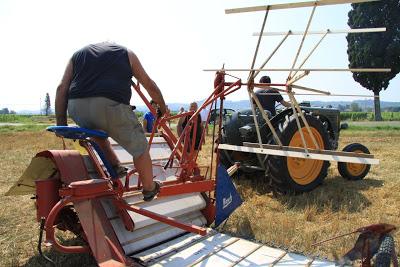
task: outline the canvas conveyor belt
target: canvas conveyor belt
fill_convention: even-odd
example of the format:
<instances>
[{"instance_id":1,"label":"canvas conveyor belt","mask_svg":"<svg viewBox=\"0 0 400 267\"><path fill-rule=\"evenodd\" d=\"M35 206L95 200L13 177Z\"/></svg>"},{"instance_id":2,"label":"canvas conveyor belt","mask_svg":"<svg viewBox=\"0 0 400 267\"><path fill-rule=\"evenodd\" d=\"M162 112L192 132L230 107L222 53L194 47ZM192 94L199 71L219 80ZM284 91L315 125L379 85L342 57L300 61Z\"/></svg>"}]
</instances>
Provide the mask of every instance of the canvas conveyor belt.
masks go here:
<instances>
[{"instance_id":1,"label":"canvas conveyor belt","mask_svg":"<svg viewBox=\"0 0 400 267\"><path fill-rule=\"evenodd\" d=\"M220 233L213 230L209 230L208 235L204 237L190 233L176 238L172 240L133 255L131 257L144 266L165 266L170 267L193 266L216 266L220 267L237 266L322 266L335 266L334 262L325 261L306 257L302 255L287 252L281 249L273 248L254 242Z\"/></svg>"},{"instance_id":2,"label":"canvas conveyor belt","mask_svg":"<svg viewBox=\"0 0 400 267\"><path fill-rule=\"evenodd\" d=\"M122 247L126 255L129 255L164 241L183 234L184 230L177 228L168 225L133 212L129 211L128 212L136 228L133 232L127 231L121 219L117 214L115 207L109 199L103 199L102 204L107 216ZM206 220L200 210L205 209L206 203L200 193L194 193L158 198L150 202L143 202L141 192L131 192L123 196L127 204L133 205L161 215L175 218L182 222L204 227ZM161 167L166 161L169 156L171 151L168 145L162 137L155 137L151 146L150 153L153 164L153 172L156 180L163 182L166 181L176 180L176 176L177 168L169 168L165 170ZM110 139L112 146L122 164L131 169L134 168L131 155L114 141ZM96 178L96 173L88 158L85 162L92 178ZM130 185L137 185L137 175L133 174L130 178ZM179 162L175 160L175 166L178 166ZM125 183L125 178L121 178L122 182Z\"/></svg>"},{"instance_id":3,"label":"canvas conveyor belt","mask_svg":"<svg viewBox=\"0 0 400 267\"><path fill-rule=\"evenodd\" d=\"M133 212L128 212L135 225L135 229L132 233L126 230L123 223L110 200L104 199L102 204L107 216L126 255L130 257L138 264L144 266L237 266L336 266L333 262L318 260L301 255L287 252L283 250L266 246L258 243L220 233L209 228L206 236L202 236L191 233L187 233L182 230L154 220ZM204 227L206 220L201 211L207 204L200 193L195 193L159 198L149 202L143 202L141 192L132 192L124 196L126 202L166 216L172 217L184 222ZM162 166L172 151L162 137L155 137L150 150L150 154L154 165L153 170L157 181L168 181L176 179L176 168L163 170ZM110 140L115 152L123 164L129 168L133 168L133 163L128 153L114 141ZM130 185L137 184L137 178L134 174L130 180ZM94 171L86 159L90 175L96 176ZM180 163L175 160L175 167Z\"/></svg>"}]
</instances>

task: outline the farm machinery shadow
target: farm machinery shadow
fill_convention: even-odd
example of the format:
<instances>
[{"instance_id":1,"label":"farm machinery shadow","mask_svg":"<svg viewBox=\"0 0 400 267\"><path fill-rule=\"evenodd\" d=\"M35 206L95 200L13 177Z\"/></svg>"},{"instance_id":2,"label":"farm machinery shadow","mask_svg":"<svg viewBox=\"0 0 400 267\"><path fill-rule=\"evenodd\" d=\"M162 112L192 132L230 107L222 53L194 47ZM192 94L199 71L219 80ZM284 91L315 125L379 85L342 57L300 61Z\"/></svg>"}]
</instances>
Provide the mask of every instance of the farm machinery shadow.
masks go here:
<instances>
[{"instance_id":1,"label":"farm machinery shadow","mask_svg":"<svg viewBox=\"0 0 400 267\"><path fill-rule=\"evenodd\" d=\"M250 190L258 195L264 195L278 201L282 206L286 207L290 210L297 211L302 211L307 209L311 206L315 207L318 212L325 212L329 210L333 212L344 211L351 213L358 212L372 204L362 192L371 188L378 188L383 186L384 182L380 180L368 178L357 181L349 181L344 179L339 176L335 176L325 180L323 184L319 187L310 192L299 194L282 194L274 193L273 189L269 186L261 179L254 179L254 175L264 175L255 173L251 175L242 173L235 176L235 183L238 187L238 191L244 199L250 197L246 190Z\"/></svg>"},{"instance_id":2,"label":"farm machinery shadow","mask_svg":"<svg viewBox=\"0 0 400 267\"><path fill-rule=\"evenodd\" d=\"M55 265L52 264L44 259L41 255L37 254L34 256L28 259L28 261L22 266L27 267L39 267L46 266L50 267L59 266L88 266L86 267L93 266L98 266L95 259L91 255L86 253L76 254L65 254L58 251L52 248L48 250L43 250L43 255L49 258L53 261ZM84 243L81 239L77 238L68 239L60 238L60 243L66 246L84 245Z\"/></svg>"}]
</instances>

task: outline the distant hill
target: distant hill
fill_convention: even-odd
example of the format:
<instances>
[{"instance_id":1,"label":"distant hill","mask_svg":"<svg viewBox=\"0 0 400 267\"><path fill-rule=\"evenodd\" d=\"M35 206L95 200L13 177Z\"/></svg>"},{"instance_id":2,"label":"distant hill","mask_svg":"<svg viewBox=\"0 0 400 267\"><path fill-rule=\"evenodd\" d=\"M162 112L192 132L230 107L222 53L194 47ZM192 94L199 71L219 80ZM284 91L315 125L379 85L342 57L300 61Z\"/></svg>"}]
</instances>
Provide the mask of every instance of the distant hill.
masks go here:
<instances>
[{"instance_id":1,"label":"distant hill","mask_svg":"<svg viewBox=\"0 0 400 267\"><path fill-rule=\"evenodd\" d=\"M226 108L230 108L236 110L250 108L248 100L232 101L227 100L227 101L224 102L224 107ZM190 109L189 108L189 103L168 103L168 106L171 111L179 111L179 110L182 106L186 110ZM149 109L145 106L136 106L138 111L146 111ZM201 101L197 101L197 102L199 105L205 101L203 100L199 100Z\"/></svg>"},{"instance_id":2,"label":"distant hill","mask_svg":"<svg viewBox=\"0 0 400 267\"><path fill-rule=\"evenodd\" d=\"M312 106L324 106L331 105L336 108L340 105L344 106L346 105L350 105L353 103L357 103L360 107L364 109L369 108L374 108L374 101L372 100L356 100L352 101L329 101L331 102L325 101L311 101ZM381 109L382 109L390 107L400 107L400 102L396 102L380 101Z\"/></svg>"},{"instance_id":3,"label":"distant hill","mask_svg":"<svg viewBox=\"0 0 400 267\"><path fill-rule=\"evenodd\" d=\"M26 115L39 115L42 113L38 110L17 110L17 112L16 110L17 114Z\"/></svg>"},{"instance_id":4,"label":"distant hill","mask_svg":"<svg viewBox=\"0 0 400 267\"><path fill-rule=\"evenodd\" d=\"M355 100L353 101L311 101L311 106L326 107L329 105L337 109L339 105L344 106L350 105L353 103L357 103L362 110L370 109L374 109L374 100ZM247 100L233 101L227 100L223 103L225 108L230 108L236 110L246 109L250 108L249 101ZM190 104L186 103L168 103L168 107L169 107L171 111L178 111L180 107L184 107L187 111ZM392 107L400 107L400 102L381 101L381 109ZM142 111L147 111L147 107L143 106L137 106L137 110ZM200 104L205 100L201 100L196 102Z\"/></svg>"},{"instance_id":5,"label":"distant hill","mask_svg":"<svg viewBox=\"0 0 400 267\"><path fill-rule=\"evenodd\" d=\"M311 106L325 107L330 105L334 108L338 108L340 104L342 106L350 105L353 103L357 103L362 110L372 109L374 108L374 104L373 100L355 100L353 101L311 101ZM250 108L249 101L247 100L234 101L226 100L224 103L225 108L230 108L235 110L239 110L246 109ZM169 107L171 111L178 111L183 106L187 111L189 107L189 103L168 103L168 107ZM385 109L391 107L400 107L400 102L381 101L381 109ZM17 114L24 114L37 115L41 114L39 110L16 110ZM146 106L142 105L136 107L138 111L146 112L148 110ZM200 99L197 103L201 104L205 101Z\"/></svg>"}]
</instances>

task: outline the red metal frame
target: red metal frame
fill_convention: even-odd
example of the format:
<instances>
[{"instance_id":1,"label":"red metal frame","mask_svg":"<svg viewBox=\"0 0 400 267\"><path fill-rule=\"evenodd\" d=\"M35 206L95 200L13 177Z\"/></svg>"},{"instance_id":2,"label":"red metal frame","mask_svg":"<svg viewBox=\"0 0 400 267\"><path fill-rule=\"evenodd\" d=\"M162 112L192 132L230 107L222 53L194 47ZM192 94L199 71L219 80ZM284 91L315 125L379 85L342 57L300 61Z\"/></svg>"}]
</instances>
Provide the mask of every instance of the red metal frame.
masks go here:
<instances>
[{"instance_id":1,"label":"red metal frame","mask_svg":"<svg viewBox=\"0 0 400 267\"><path fill-rule=\"evenodd\" d=\"M63 150L59 151L44 151L37 155L51 158L55 162L60 174L57 178L63 183L44 183L38 194L50 186L59 188L58 195L52 196L53 200L46 205L38 202L39 217L46 219L45 228L47 242L52 244L55 249L65 253L81 253L92 252L99 264L114 262L130 265L131 261L125 257L122 249L100 202L101 199L110 199L116 208L119 215L128 231L134 231L134 224L127 211L131 211L184 230L202 235L206 235L206 229L198 226L180 222L173 218L166 217L136 206L127 204L124 200L124 195L129 196L129 192L140 190L140 176L137 185L129 186L129 178L136 170L131 171L127 176L124 184L118 179L112 179L108 176L89 141L81 139L80 144L86 149L100 179L90 179L80 154L76 151ZM205 137L205 127L201 132L197 132L197 122L200 112L208 106L216 105L217 101L220 101L220 114L222 114L224 97L241 88L241 80L231 83L225 83L225 72L217 72L215 82L215 87L213 91L197 111L161 118L157 118L149 142L149 149L153 141L157 127L162 129L161 135L166 141L172 151L168 162L163 168L178 168L179 172L175 181L165 181L162 186L158 198L196 192L205 193L206 206L202 211L209 225L213 222L215 217L215 199L211 198L211 192L215 191L216 179L207 178L207 174L203 176L196 173L200 167L196 162L199 153L195 148L195 142L190 141L190 131L194 141L199 133L202 144ZM64 207L72 203L77 212L90 247L80 246L65 246L59 243L55 236L55 230L58 218ZM177 138L167 124L170 120L185 117L190 116L182 134ZM157 117L156 111L141 91L139 84L132 83L133 89L137 92L151 112ZM222 118L220 115L219 122L217 144L221 135ZM210 166L213 171L213 162L214 142ZM179 160L179 167L173 165L175 158ZM99 228L93 226L99 219L101 223ZM207 123L209 123L211 108L207 115ZM217 163L219 158L217 149L217 156Z\"/></svg>"},{"instance_id":2,"label":"red metal frame","mask_svg":"<svg viewBox=\"0 0 400 267\"><path fill-rule=\"evenodd\" d=\"M164 223L184 230L188 232L190 232L204 236L206 235L207 231L205 228L194 225L184 223L180 222L173 218L164 216L158 214L139 207L132 205L130 206L122 202L117 202L117 205L121 208L126 209L124 210L129 210L142 215Z\"/></svg>"},{"instance_id":3,"label":"red metal frame","mask_svg":"<svg viewBox=\"0 0 400 267\"><path fill-rule=\"evenodd\" d=\"M181 194L191 193L198 192L206 192L213 191L215 188L215 181L213 180L203 180L203 181L184 183L171 185L169 186L163 186L159 194L159 197L164 197L176 195Z\"/></svg>"}]
</instances>

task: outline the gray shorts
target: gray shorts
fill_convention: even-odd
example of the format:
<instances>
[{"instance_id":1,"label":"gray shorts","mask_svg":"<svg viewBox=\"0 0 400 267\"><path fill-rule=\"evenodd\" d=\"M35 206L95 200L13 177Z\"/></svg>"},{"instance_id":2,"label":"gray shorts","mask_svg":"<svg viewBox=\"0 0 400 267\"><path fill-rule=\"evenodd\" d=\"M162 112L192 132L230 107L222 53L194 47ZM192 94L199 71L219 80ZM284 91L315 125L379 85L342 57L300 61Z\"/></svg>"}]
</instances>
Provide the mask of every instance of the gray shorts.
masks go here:
<instances>
[{"instance_id":1,"label":"gray shorts","mask_svg":"<svg viewBox=\"0 0 400 267\"><path fill-rule=\"evenodd\" d=\"M131 154L134 159L143 154L147 148L148 144L142 126L139 122L135 114L132 110L130 105L126 105L103 97L91 97L89 98L70 99L68 102L68 112L72 119L81 127L91 129L105 131L112 138L122 146L125 150Z\"/></svg>"}]
</instances>

